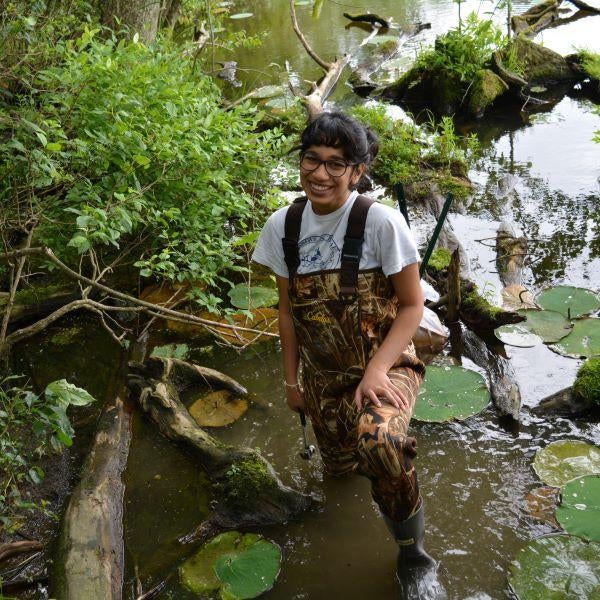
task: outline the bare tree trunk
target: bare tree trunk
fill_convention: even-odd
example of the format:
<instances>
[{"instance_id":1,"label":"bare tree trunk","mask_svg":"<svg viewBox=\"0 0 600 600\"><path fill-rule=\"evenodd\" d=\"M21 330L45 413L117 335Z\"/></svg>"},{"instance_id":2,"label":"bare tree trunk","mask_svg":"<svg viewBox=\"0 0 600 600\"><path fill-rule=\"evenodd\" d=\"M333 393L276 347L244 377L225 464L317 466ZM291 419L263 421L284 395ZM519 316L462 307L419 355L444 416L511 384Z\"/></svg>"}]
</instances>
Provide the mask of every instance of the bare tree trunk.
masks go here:
<instances>
[{"instance_id":1,"label":"bare tree trunk","mask_svg":"<svg viewBox=\"0 0 600 600\"><path fill-rule=\"evenodd\" d=\"M126 465L130 439L130 415L125 409L123 397L118 394L113 403L104 407L98 426L93 446L83 467L83 477L71 496L63 521L58 554L55 564L54 595L61 600L74 600L98 598L105 600L120 600L122 595L124 560L123 535L123 508L124 486L121 477Z\"/></svg>"},{"instance_id":2,"label":"bare tree trunk","mask_svg":"<svg viewBox=\"0 0 600 600\"><path fill-rule=\"evenodd\" d=\"M132 34L139 33L141 39L148 43L154 41L157 34L161 9L161 4L160 0L107 0L104 4L102 14L102 20L104 24L114 29L118 29L123 26L131 28Z\"/></svg>"}]
</instances>

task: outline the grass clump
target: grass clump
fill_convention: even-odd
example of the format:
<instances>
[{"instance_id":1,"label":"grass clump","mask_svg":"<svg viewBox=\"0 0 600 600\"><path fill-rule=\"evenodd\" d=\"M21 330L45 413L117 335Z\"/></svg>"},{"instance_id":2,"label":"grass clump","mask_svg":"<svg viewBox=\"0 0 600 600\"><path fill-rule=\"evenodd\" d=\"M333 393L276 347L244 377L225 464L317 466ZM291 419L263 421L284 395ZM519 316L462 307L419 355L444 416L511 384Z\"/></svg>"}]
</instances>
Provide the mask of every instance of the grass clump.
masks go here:
<instances>
[{"instance_id":1,"label":"grass clump","mask_svg":"<svg viewBox=\"0 0 600 600\"><path fill-rule=\"evenodd\" d=\"M574 393L578 396L593 404L600 406L600 358L590 358L584 362L578 370L575 382L573 386Z\"/></svg>"},{"instance_id":2,"label":"grass clump","mask_svg":"<svg viewBox=\"0 0 600 600\"><path fill-rule=\"evenodd\" d=\"M579 53L581 60L581 65L584 70L591 78L600 83L600 54L594 53L584 50Z\"/></svg>"}]
</instances>

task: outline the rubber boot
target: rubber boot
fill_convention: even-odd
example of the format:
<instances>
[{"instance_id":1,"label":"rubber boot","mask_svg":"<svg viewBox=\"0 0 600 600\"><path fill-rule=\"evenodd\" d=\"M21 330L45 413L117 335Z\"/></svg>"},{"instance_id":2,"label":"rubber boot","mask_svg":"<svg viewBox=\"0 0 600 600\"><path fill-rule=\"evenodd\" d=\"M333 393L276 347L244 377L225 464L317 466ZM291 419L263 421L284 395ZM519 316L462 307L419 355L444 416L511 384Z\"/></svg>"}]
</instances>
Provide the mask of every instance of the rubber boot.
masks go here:
<instances>
[{"instance_id":1,"label":"rubber boot","mask_svg":"<svg viewBox=\"0 0 600 600\"><path fill-rule=\"evenodd\" d=\"M399 550L397 565L397 578L401 589L400 598L407 600L442 600L448 597L437 576L437 562L423 549L424 530L424 512L422 499L419 508L411 517L401 522L396 522L383 514L384 519L389 530L398 544Z\"/></svg>"}]
</instances>

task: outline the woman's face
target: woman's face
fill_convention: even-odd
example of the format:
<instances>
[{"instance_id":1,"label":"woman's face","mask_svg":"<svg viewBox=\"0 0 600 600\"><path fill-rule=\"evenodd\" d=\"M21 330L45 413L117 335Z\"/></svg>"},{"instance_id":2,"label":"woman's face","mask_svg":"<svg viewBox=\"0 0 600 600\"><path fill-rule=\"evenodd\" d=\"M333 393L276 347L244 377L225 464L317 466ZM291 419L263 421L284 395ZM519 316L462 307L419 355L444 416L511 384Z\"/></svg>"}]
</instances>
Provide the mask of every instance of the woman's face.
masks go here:
<instances>
[{"instance_id":1,"label":"woman's face","mask_svg":"<svg viewBox=\"0 0 600 600\"><path fill-rule=\"evenodd\" d=\"M356 166L350 165L344 157L342 149L328 146L320 146L312 145L302 155L310 168L317 164L316 168L310 171L300 167L300 180L304 191L311 202L314 213L323 215L331 213L343 205L351 191L350 186L358 183L366 166L362 164ZM343 171L342 164L348 166L341 176L332 176L327 170L324 162L318 163L320 161L328 161L329 171L336 173Z\"/></svg>"}]
</instances>

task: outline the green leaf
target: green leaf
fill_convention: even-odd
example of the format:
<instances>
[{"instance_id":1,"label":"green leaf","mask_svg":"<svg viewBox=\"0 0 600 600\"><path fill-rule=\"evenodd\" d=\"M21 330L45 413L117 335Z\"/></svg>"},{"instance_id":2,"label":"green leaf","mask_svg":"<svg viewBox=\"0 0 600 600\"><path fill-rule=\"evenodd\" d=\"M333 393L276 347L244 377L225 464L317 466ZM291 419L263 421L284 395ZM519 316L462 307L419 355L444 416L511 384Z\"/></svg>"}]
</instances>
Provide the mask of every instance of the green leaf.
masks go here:
<instances>
[{"instance_id":1,"label":"green leaf","mask_svg":"<svg viewBox=\"0 0 600 600\"><path fill-rule=\"evenodd\" d=\"M67 382L64 378L61 380L57 380L48 384L45 391L45 395L47 399L58 399L66 408L68 405L83 406L89 405L96 400L85 390Z\"/></svg>"},{"instance_id":2,"label":"green leaf","mask_svg":"<svg viewBox=\"0 0 600 600\"><path fill-rule=\"evenodd\" d=\"M237 13L232 15L231 14L229 18L234 20L245 19L254 16L254 14L250 12L246 12L242 13Z\"/></svg>"},{"instance_id":3,"label":"green leaf","mask_svg":"<svg viewBox=\"0 0 600 600\"><path fill-rule=\"evenodd\" d=\"M221 597L241 600L255 598L272 588L280 570L281 552L278 546L261 538L246 549L230 553L219 557L216 562L214 568L216 575L223 585Z\"/></svg>"},{"instance_id":4,"label":"green leaf","mask_svg":"<svg viewBox=\"0 0 600 600\"><path fill-rule=\"evenodd\" d=\"M548 346L554 351L565 356L576 358L587 357L600 356L600 318L585 318L576 320L571 333L555 344Z\"/></svg>"},{"instance_id":5,"label":"green leaf","mask_svg":"<svg viewBox=\"0 0 600 600\"><path fill-rule=\"evenodd\" d=\"M324 0L315 0L313 7L312 14L312 18L317 20L320 16L324 2Z\"/></svg>"},{"instance_id":6,"label":"green leaf","mask_svg":"<svg viewBox=\"0 0 600 600\"><path fill-rule=\"evenodd\" d=\"M46 150L53 152L58 152L62 150L62 144L58 142L52 142L46 144Z\"/></svg>"},{"instance_id":7,"label":"green leaf","mask_svg":"<svg viewBox=\"0 0 600 600\"><path fill-rule=\"evenodd\" d=\"M600 299L596 293L588 289L568 286L556 286L543 291L535 297L535 301L541 308L558 312L567 317L570 311L570 318L574 318L592 313L600 308Z\"/></svg>"},{"instance_id":8,"label":"green leaf","mask_svg":"<svg viewBox=\"0 0 600 600\"><path fill-rule=\"evenodd\" d=\"M533 468L542 482L551 486L560 487L570 480L579 476L596 473L600 473L600 447L580 440L559 440L537 450L533 464Z\"/></svg>"},{"instance_id":9,"label":"green leaf","mask_svg":"<svg viewBox=\"0 0 600 600\"><path fill-rule=\"evenodd\" d=\"M132 157L135 162L140 165L144 167L148 167L149 166L151 162L149 158L143 155L135 154Z\"/></svg>"},{"instance_id":10,"label":"green leaf","mask_svg":"<svg viewBox=\"0 0 600 600\"><path fill-rule=\"evenodd\" d=\"M44 472L38 465L29 469L28 472L29 477L34 484L39 484L43 482L44 476Z\"/></svg>"},{"instance_id":11,"label":"green leaf","mask_svg":"<svg viewBox=\"0 0 600 600\"><path fill-rule=\"evenodd\" d=\"M600 544L587 543L576 537L563 535L533 539L520 551L510 566L509 583L519 600L597 600L600 596Z\"/></svg>"},{"instance_id":12,"label":"green leaf","mask_svg":"<svg viewBox=\"0 0 600 600\"><path fill-rule=\"evenodd\" d=\"M36 135L43 146L46 147L48 143L47 140L46 136L40 129L39 131L35 131L35 135Z\"/></svg>"},{"instance_id":13,"label":"green leaf","mask_svg":"<svg viewBox=\"0 0 600 600\"><path fill-rule=\"evenodd\" d=\"M166 345L154 347L150 357L174 358L181 359L186 359L189 352L189 346L186 344L170 344Z\"/></svg>"},{"instance_id":14,"label":"green leaf","mask_svg":"<svg viewBox=\"0 0 600 600\"><path fill-rule=\"evenodd\" d=\"M196 594L203 594L220 589L224 582L219 579L215 570L215 566L220 557L225 556L230 557L243 552L260 542L273 546L279 551L278 547L265 540L260 536L252 533L244 534L234 531L230 531L219 535L208 542L197 552L183 563L179 569L180 580L185 587ZM266 589L270 589L279 569L277 564L277 571ZM264 555L265 551L263 548L259 553L259 558ZM227 585L230 585L226 578ZM264 571L261 576L265 576ZM267 553L272 552L270 549Z\"/></svg>"},{"instance_id":15,"label":"green leaf","mask_svg":"<svg viewBox=\"0 0 600 600\"><path fill-rule=\"evenodd\" d=\"M571 331L573 326L567 318L559 312L548 310L526 309L521 309L517 311L520 315L525 316L527 320L523 325L527 327L531 332L541 337L544 343L555 343L567 336Z\"/></svg>"},{"instance_id":16,"label":"green leaf","mask_svg":"<svg viewBox=\"0 0 600 600\"><path fill-rule=\"evenodd\" d=\"M531 331L527 324L523 323L519 323L517 324L510 324L501 326L494 330L494 333L497 338L505 344L512 346L525 348L535 346L543 342L542 338Z\"/></svg>"},{"instance_id":17,"label":"green leaf","mask_svg":"<svg viewBox=\"0 0 600 600\"><path fill-rule=\"evenodd\" d=\"M556 510L556 518L560 525L569 533L594 542L600 542L600 474L579 476L563 485L560 492L561 501Z\"/></svg>"},{"instance_id":18,"label":"green leaf","mask_svg":"<svg viewBox=\"0 0 600 600\"><path fill-rule=\"evenodd\" d=\"M454 419L463 420L483 410L488 404L490 400L490 395L483 378L478 373L459 366L436 366L432 365L427 367L426 375L418 395L413 415L416 420L435 422L441 422Z\"/></svg>"},{"instance_id":19,"label":"green leaf","mask_svg":"<svg viewBox=\"0 0 600 600\"><path fill-rule=\"evenodd\" d=\"M228 292L232 305L241 309L249 309L274 306L278 301L278 293L276 289L259 286L248 286L244 284L239 284L233 288Z\"/></svg>"}]
</instances>

